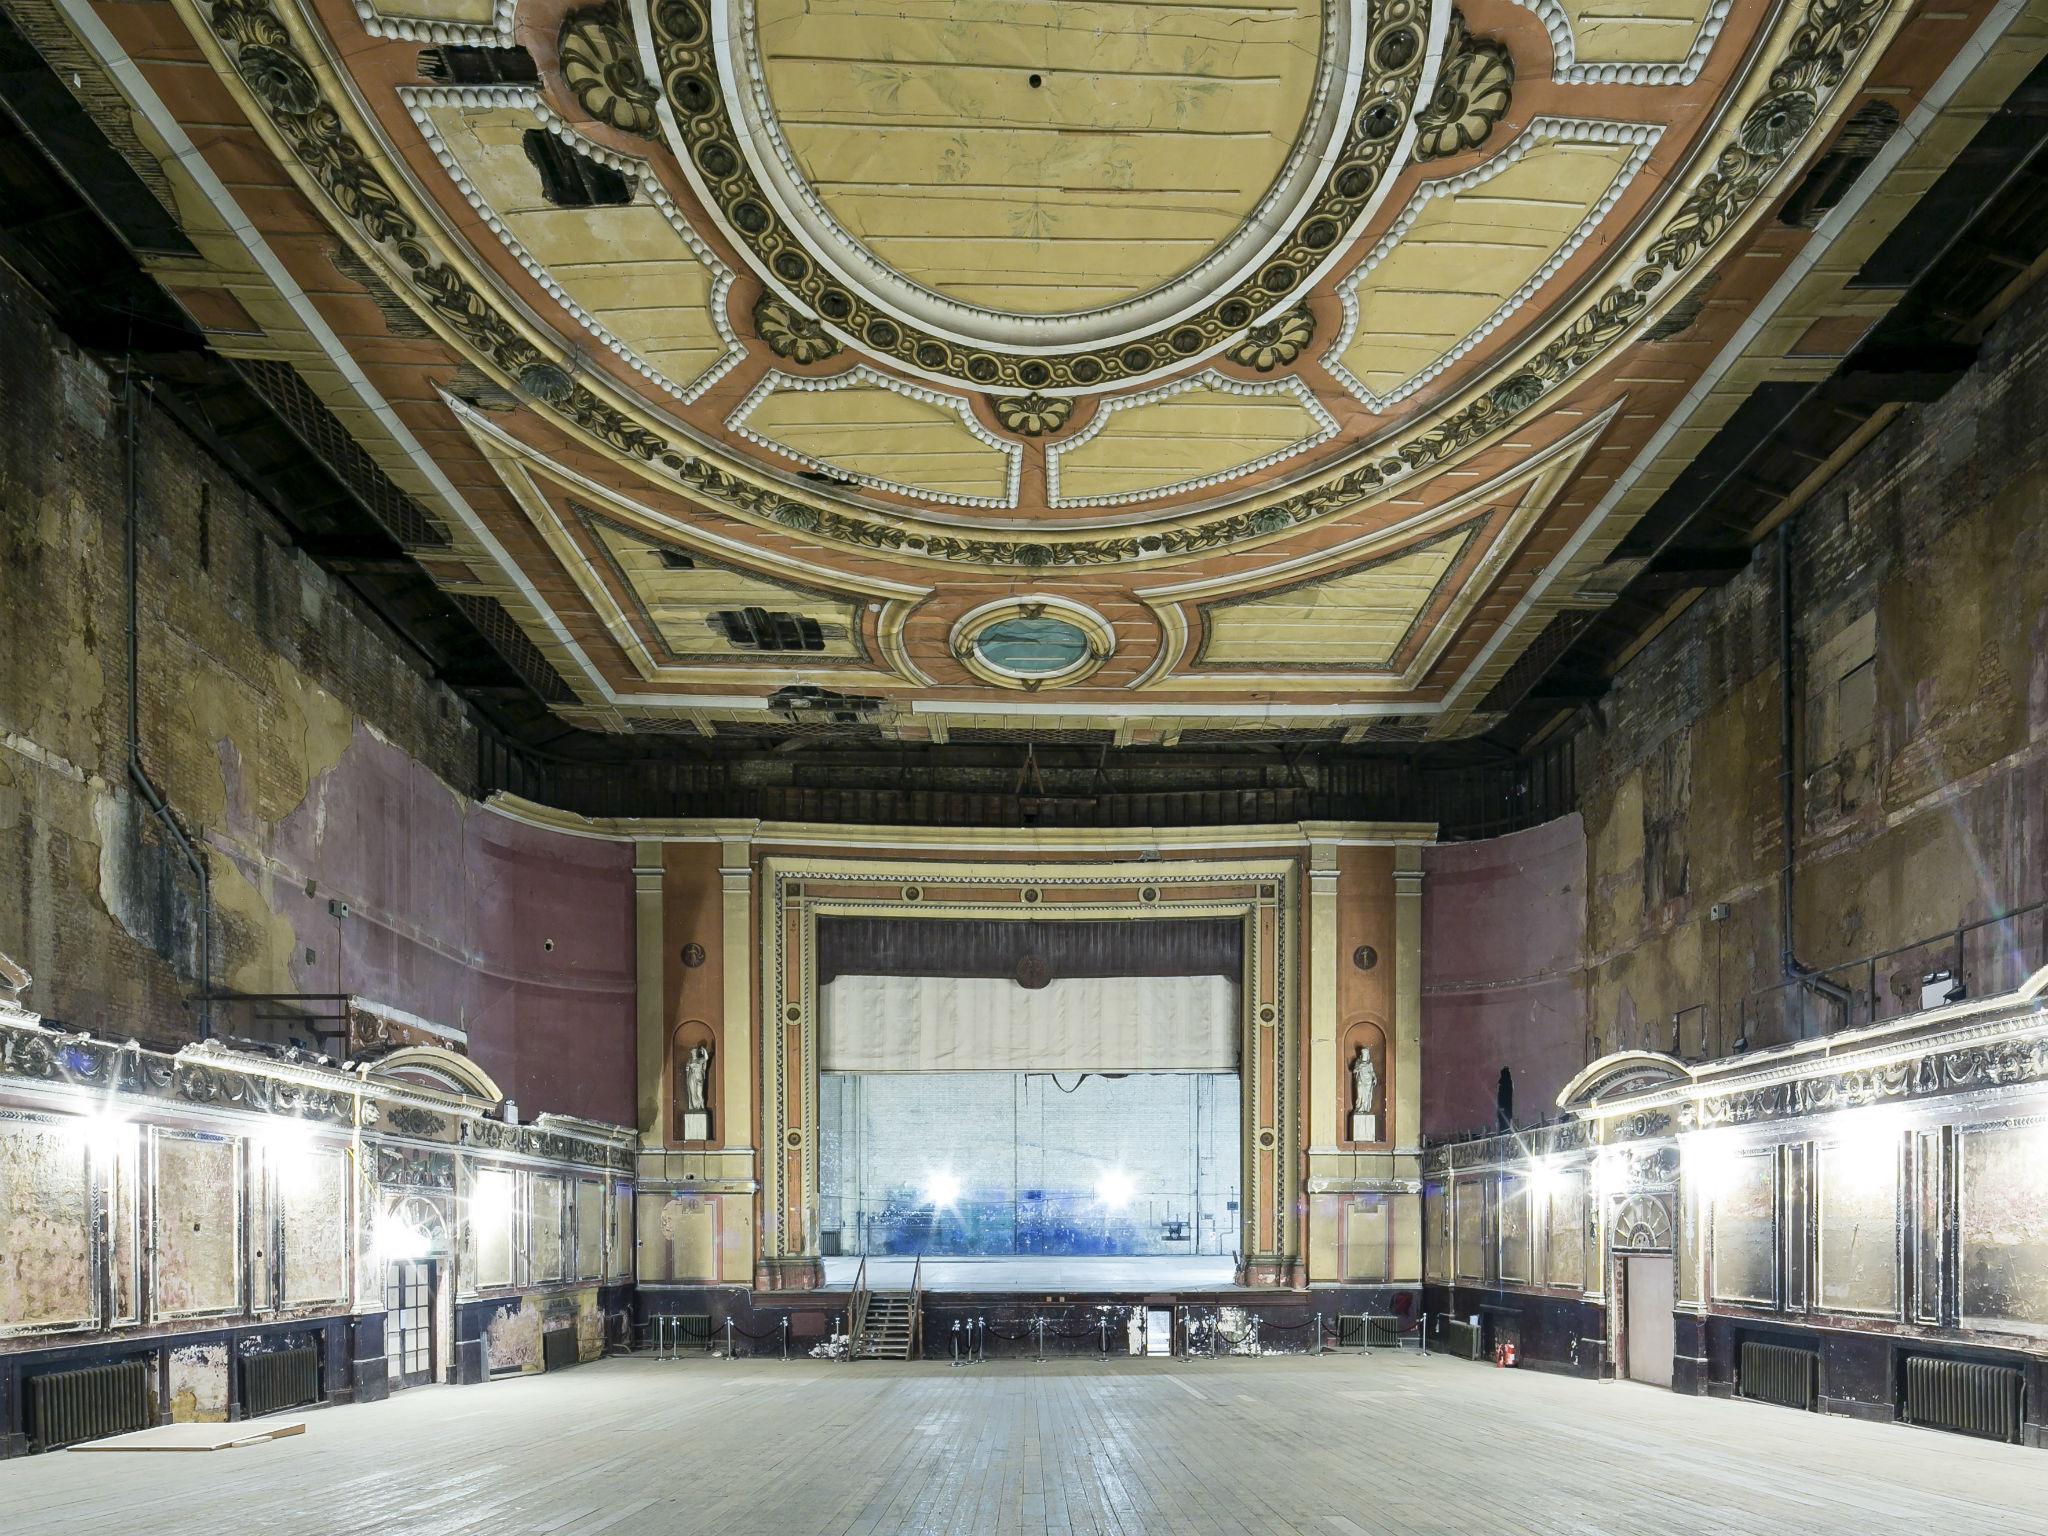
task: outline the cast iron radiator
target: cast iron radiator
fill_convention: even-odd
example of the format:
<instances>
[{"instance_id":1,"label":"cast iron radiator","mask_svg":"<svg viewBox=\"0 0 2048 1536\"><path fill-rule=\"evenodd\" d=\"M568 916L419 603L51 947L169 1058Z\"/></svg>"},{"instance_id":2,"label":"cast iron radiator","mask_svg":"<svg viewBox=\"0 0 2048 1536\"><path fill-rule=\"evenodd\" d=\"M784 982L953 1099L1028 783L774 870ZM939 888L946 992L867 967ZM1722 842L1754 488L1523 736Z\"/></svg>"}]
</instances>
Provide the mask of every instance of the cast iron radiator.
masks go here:
<instances>
[{"instance_id":1,"label":"cast iron radiator","mask_svg":"<svg viewBox=\"0 0 2048 1536\"><path fill-rule=\"evenodd\" d=\"M2019 1443L2024 1403L2023 1373L2017 1368L1933 1357L1909 1356L1905 1362L1904 1418L1909 1423Z\"/></svg>"},{"instance_id":2,"label":"cast iron radiator","mask_svg":"<svg viewBox=\"0 0 2048 1536\"><path fill-rule=\"evenodd\" d=\"M1444 1317L1441 1321L1442 1346L1447 1352L1462 1358L1476 1360L1481 1358L1483 1353L1483 1334L1482 1329L1469 1323Z\"/></svg>"},{"instance_id":3,"label":"cast iron radiator","mask_svg":"<svg viewBox=\"0 0 2048 1536\"><path fill-rule=\"evenodd\" d=\"M1740 1346L1737 1387L1743 1397L1810 1411L1818 1406L1818 1353L1800 1348L1745 1341Z\"/></svg>"},{"instance_id":4,"label":"cast iron radiator","mask_svg":"<svg viewBox=\"0 0 2048 1536\"><path fill-rule=\"evenodd\" d=\"M1359 1347L1387 1349L1399 1347L1401 1340L1401 1319L1393 1314L1341 1314L1337 1319L1337 1340L1339 1348Z\"/></svg>"},{"instance_id":5,"label":"cast iron radiator","mask_svg":"<svg viewBox=\"0 0 2048 1536\"><path fill-rule=\"evenodd\" d=\"M319 1353L316 1346L307 1345L242 1356L241 1361L241 1408L244 1417L254 1417L316 1402L319 1397Z\"/></svg>"},{"instance_id":6,"label":"cast iron radiator","mask_svg":"<svg viewBox=\"0 0 2048 1536\"><path fill-rule=\"evenodd\" d=\"M35 1441L45 1450L82 1441L150 1428L154 1418L150 1363L141 1359L27 1378L31 1432Z\"/></svg>"},{"instance_id":7,"label":"cast iron radiator","mask_svg":"<svg viewBox=\"0 0 2048 1536\"><path fill-rule=\"evenodd\" d=\"M554 1371L576 1365L579 1361L579 1355L576 1329L572 1327L543 1332L543 1367L545 1371Z\"/></svg>"}]
</instances>

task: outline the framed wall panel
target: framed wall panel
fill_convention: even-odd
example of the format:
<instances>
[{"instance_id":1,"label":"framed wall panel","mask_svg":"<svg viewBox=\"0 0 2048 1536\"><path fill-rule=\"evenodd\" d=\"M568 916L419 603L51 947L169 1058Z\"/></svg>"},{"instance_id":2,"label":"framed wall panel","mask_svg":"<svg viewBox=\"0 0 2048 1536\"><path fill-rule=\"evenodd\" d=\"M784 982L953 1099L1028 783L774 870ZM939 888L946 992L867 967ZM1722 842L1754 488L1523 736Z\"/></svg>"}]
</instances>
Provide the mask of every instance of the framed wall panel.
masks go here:
<instances>
[{"instance_id":1,"label":"framed wall panel","mask_svg":"<svg viewBox=\"0 0 2048 1536\"><path fill-rule=\"evenodd\" d=\"M1958 1178L1958 1278L1961 1321L1964 1326L2048 1336L2048 1120L2032 1119L1993 1125L1962 1127L1956 1131Z\"/></svg>"},{"instance_id":2,"label":"framed wall panel","mask_svg":"<svg viewBox=\"0 0 2048 1536\"><path fill-rule=\"evenodd\" d=\"M1914 1321L1938 1326L1945 1320L1948 1282L1944 1235L1949 1229L1948 1170L1949 1164L1947 1127L1917 1132L1913 1138L1913 1255Z\"/></svg>"},{"instance_id":3,"label":"framed wall panel","mask_svg":"<svg viewBox=\"0 0 2048 1536\"><path fill-rule=\"evenodd\" d=\"M1585 1275L1587 1174L1580 1168L1554 1174L1547 1186L1544 1245L1544 1281L1551 1286L1583 1288Z\"/></svg>"},{"instance_id":4,"label":"framed wall panel","mask_svg":"<svg viewBox=\"0 0 2048 1536\"><path fill-rule=\"evenodd\" d=\"M1534 1278L1534 1251L1530 1183L1524 1175L1502 1173L1498 1186L1499 1273L1501 1279L1526 1283Z\"/></svg>"},{"instance_id":5,"label":"framed wall panel","mask_svg":"<svg viewBox=\"0 0 2048 1536\"><path fill-rule=\"evenodd\" d=\"M537 1283L552 1283L566 1278L566 1258L563 1227L564 1223L565 1181L559 1177L535 1174L529 1178L530 1246L533 1280Z\"/></svg>"},{"instance_id":6,"label":"framed wall panel","mask_svg":"<svg viewBox=\"0 0 2048 1536\"><path fill-rule=\"evenodd\" d=\"M1899 1316L1901 1295L1901 1214L1903 1137L1895 1136L1885 1140L1838 1141L1821 1144L1816 1161L1817 1243L1819 1274L1817 1301L1821 1310L1891 1318Z\"/></svg>"},{"instance_id":7,"label":"framed wall panel","mask_svg":"<svg viewBox=\"0 0 2048 1536\"><path fill-rule=\"evenodd\" d=\"M1485 1178L1467 1177L1456 1180L1454 1186L1455 1253L1455 1275L1460 1280L1483 1281L1490 1277L1485 1244Z\"/></svg>"},{"instance_id":8,"label":"framed wall panel","mask_svg":"<svg viewBox=\"0 0 2048 1536\"><path fill-rule=\"evenodd\" d=\"M613 1181L610 1186L611 1243L607 1266L607 1277L614 1282L630 1281L634 1275L634 1236L633 1227L634 1185L624 1181Z\"/></svg>"},{"instance_id":9,"label":"framed wall panel","mask_svg":"<svg viewBox=\"0 0 2048 1536\"><path fill-rule=\"evenodd\" d=\"M473 1291L501 1289L515 1284L516 1181L513 1172L496 1166L473 1167L469 1176L468 1223L470 1239L469 1289Z\"/></svg>"},{"instance_id":10,"label":"framed wall panel","mask_svg":"<svg viewBox=\"0 0 2048 1536\"><path fill-rule=\"evenodd\" d=\"M0 1336L94 1328L100 1323L100 1299L95 1281L96 1253L91 1147L82 1118L53 1118L0 1112Z\"/></svg>"},{"instance_id":11,"label":"framed wall panel","mask_svg":"<svg viewBox=\"0 0 2048 1536\"><path fill-rule=\"evenodd\" d=\"M1449 1210L1445 1186L1441 1180L1433 1180L1425 1184L1422 1201L1422 1214L1424 1234L1425 1279L1434 1283L1447 1283L1451 1277L1450 1255L1452 1248L1452 1234L1449 1224Z\"/></svg>"},{"instance_id":12,"label":"framed wall panel","mask_svg":"<svg viewBox=\"0 0 2048 1536\"><path fill-rule=\"evenodd\" d=\"M605 1208L603 1181L593 1177L579 1177L574 1183L576 1278L590 1280L602 1279L604 1266Z\"/></svg>"},{"instance_id":13,"label":"framed wall panel","mask_svg":"<svg viewBox=\"0 0 2048 1536\"><path fill-rule=\"evenodd\" d=\"M242 1260L245 1249L242 1144L232 1137L158 1129L149 1133L154 1242L151 1249L152 1316L162 1319L225 1315L242 1309Z\"/></svg>"},{"instance_id":14,"label":"framed wall panel","mask_svg":"<svg viewBox=\"0 0 2048 1536\"><path fill-rule=\"evenodd\" d=\"M144 1245L142 1226L143 1191L145 1184L140 1172L140 1135L134 1126L123 1126L105 1149L110 1154L101 1169L102 1196L105 1203L109 1278L109 1326L139 1323L142 1293L140 1266Z\"/></svg>"},{"instance_id":15,"label":"framed wall panel","mask_svg":"<svg viewBox=\"0 0 2048 1536\"><path fill-rule=\"evenodd\" d=\"M282 1251L280 1304L291 1309L347 1304L351 1269L350 1178L351 1161L346 1148L326 1145L272 1149L273 1183L277 1196Z\"/></svg>"},{"instance_id":16,"label":"framed wall panel","mask_svg":"<svg viewBox=\"0 0 2048 1536\"><path fill-rule=\"evenodd\" d=\"M1730 1155L1720 1176L1711 1204L1713 1299L1762 1306L1775 1306L1778 1299L1777 1149L1767 1148Z\"/></svg>"}]
</instances>

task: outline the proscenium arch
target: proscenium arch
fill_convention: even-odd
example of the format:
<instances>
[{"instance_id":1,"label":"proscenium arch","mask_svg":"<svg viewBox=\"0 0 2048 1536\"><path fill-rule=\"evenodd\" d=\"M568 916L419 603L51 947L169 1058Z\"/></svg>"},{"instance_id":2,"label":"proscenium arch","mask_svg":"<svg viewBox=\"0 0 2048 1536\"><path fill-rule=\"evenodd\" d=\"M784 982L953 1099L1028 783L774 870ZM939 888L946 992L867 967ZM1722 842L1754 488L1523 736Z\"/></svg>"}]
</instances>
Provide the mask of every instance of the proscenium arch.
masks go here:
<instances>
[{"instance_id":1,"label":"proscenium arch","mask_svg":"<svg viewBox=\"0 0 2048 1536\"><path fill-rule=\"evenodd\" d=\"M816 923L821 916L997 919L1001 920L1235 918L1246 925L1240 997L1241 1282L1284 1287L1298 1279L1304 1254L1300 1169L1301 1092L1297 863L1291 859L1138 861L1103 864L1027 862L1004 866L897 859L856 860L776 856L762 862L761 1093L763 1128L758 1284L762 1289L809 1289L823 1280L818 1238L818 1081Z\"/></svg>"}]
</instances>

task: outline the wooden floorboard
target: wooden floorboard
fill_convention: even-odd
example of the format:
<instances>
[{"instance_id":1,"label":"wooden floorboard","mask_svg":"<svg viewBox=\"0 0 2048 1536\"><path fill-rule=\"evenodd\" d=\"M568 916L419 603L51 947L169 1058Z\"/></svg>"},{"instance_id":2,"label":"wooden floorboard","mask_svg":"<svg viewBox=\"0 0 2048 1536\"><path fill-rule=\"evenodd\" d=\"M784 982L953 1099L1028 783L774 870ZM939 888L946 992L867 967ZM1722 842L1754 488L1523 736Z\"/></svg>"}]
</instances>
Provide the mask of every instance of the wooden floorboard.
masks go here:
<instances>
[{"instance_id":1,"label":"wooden floorboard","mask_svg":"<svg viewBox=\"0 0 2048 1536\"><path fill-rule=\"evenodd\" d=\"M390 1532L413 1536L591 1536L659 1531L708 1536L1435 1536L1480 1532L1665 1536L1670 1532L1863 1536L1874 1529L2048 1536L2048 1454L1897 1427L1385 1352L1314 1359L945 1364L613 1360L546 1377L407 1392L385 1403L308 1412L305 1435L198 1457L49 1455L0 1465L0 1531L136 1536Z\"/></svg>"}]
</instances>

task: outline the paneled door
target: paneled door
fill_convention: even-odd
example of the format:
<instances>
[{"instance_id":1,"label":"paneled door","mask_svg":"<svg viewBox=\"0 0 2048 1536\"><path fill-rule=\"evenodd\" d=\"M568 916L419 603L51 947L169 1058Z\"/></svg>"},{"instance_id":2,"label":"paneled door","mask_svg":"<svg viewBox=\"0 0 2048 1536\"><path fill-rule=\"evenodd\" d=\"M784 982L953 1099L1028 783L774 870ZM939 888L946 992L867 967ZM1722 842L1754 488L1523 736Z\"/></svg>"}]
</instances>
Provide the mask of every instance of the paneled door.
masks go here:
<instances>
[{"instance_id":1,"label":"paneled door","mask_svg":"<svg viewBox=\"0 0 2048 1536\"><path fill-rule=\"evenodd\" d=\"M433 1380L434 1340L434 1291L435 1263L427 1260L401 1260L388 1265L385 1287L386 1335L385 1342L389 1379L393 1389L427 1384Z\"/></svg>"},{"instance_id":2,"label":"paneled door","mask_svg":"<svg viewBox=\"0 0 2048 1536\"><path fill-rule=\"evenodd\" d=\"M1633 1254L1625 1256L1626 1332L1624 1343L1627 1378L1667 1388L1672 1384L1675 1346L1674 1309L1674 1260L1669 1253Z\"/></svg>"}]
</instances>

